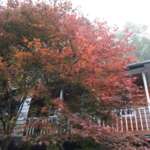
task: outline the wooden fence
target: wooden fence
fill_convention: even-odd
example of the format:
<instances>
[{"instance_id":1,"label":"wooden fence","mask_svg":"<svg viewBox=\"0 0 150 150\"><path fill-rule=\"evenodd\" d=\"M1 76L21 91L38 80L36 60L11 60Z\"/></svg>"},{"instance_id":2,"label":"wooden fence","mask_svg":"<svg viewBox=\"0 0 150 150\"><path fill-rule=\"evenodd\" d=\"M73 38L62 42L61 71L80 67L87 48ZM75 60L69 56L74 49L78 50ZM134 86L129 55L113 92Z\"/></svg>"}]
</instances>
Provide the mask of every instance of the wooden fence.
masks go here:
<instances>
[{"instance_id":1,"label":"wooden fence","mask_svg":"<svg viewBox=\"0 0 150 150\"><path fill-rule=\"evenodd\" d=\"M111 125L106 123L105 121L98 119L97 122L100 128L103 127L107 127L112 129L112 131L119 132L128 132L145 131L149 131L150 129L150 108L148 107L141 107L137 108L131 108L119 109L113 112L115 114L114 121L113 119ZM56 117L58 116L52 116L48 118L42 117L44 118L29 118L26 124L18 124L15 128L13 133L16 135L32 136L44 135L59 134L66 133L70 134L71 132L71 126L68 121L62 124L62 121L60 125L58 118Z\"/></svg>"},{"instance_id":2,"label":"wooden fence","mask_svg":"<svg viewBox=\"0 0 150 150\"><path fill-rule=\"evenodd\" d=\"M60 124L58 120L57 116L50 116L49 118L45 117L35 118L29 118L26 124L17 124L13 131L13 135L22 136L33 136L44 135L59 134L66 133L70 133L71 127L69 123L70 122L64 122Z\"/></svg>"},{"instance_id":3,"label":"wooden fence","mask_svg":"<svg viewBox=\"0 0 150 150\"><path fill-rule=\"evenodd\" d=\"M138 108L132 108L120 109L117 114L116 121L116 130L121 132L126 132L141 131L150 130L150 107L140 107Z\"/></svg>"}]
</instances>

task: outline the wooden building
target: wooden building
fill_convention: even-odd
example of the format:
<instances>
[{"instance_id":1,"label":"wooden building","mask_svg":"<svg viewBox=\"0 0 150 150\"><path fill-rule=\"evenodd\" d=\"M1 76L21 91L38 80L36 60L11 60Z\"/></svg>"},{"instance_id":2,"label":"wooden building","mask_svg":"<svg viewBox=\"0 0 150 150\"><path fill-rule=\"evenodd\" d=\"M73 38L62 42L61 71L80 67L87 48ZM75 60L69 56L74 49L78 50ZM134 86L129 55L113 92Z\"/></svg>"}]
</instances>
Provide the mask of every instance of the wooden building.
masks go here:
<instances>
[{"instance_id":1,"label":"wooden building","mask_svg":"<svg viewBox=\"0 0 150 150\"><path fill-rule=\"evenodd\" d=\"M150 96L149 92L150 76L150 60L142 62L131 64L127 66L128 71L130 76L138 76L142 81L142 85L144 86L145 96L146 98L141 100L145 101L145 105L143 106L134 107L132 106L129 108L120 109L119 112L119 114L116 121L116 127L117 131L125 132L140 131L146 131L150 130Z\"/></svg>"}]
</instances>

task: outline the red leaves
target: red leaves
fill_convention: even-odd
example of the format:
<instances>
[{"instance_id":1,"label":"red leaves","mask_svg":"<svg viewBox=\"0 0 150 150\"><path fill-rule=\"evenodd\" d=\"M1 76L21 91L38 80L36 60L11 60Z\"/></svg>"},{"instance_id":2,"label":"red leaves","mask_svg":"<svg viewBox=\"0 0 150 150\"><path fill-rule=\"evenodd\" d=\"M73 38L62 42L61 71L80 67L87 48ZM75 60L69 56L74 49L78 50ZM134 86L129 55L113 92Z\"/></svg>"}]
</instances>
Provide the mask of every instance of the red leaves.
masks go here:
<instances>
[{"instance_id":1,"label":"red leaves","mask_svg":"<svg viewBox=\"0 0 150 150\"><path fill-rule=\"evenodd\" d=\"M120 40L115 37L115 33L104 23L98 22L92 23L87 19L69 11L66 5L54 7L42 4L37 5L24 5L27 7L20 6L16 9L11 10L12 15L9 16L9 20L3 13L0 17L2 23L0 25L7 23L8 27L12 24L16 25L16 28L9 28L10 34L1 27L2 32L0 36L3 44L6 45L10 44L8 47L13 49L10 53L10 59L8 62L10 67L7 68L8 55L5 55L6 64L0 59L0 71L3 72L10 69L10 78L12 79L11 84L16 86L27 93L31 93L36 96L45 96L46 94L50 97L53 91L50 86L54 86L53 83L63 81L63 87L67 83L71 84L74 83L84 87L87 91L83 90L83 95L88 91L94 98L99 100L107 105L107 103L111 105L115 103L114 97L118 96L121 100L123 95L129 95L129 93L137 93L139 92L134 84L132 79L128 78L125 72L126 65L135 59L130 57L128 52L134 49L131 45L128 44L128 39L131 34L127 32L126 36ZM72 114L66 106L65 101L61 101L60 98L52 101L54 107L66 116L67 116L74 126L79 125L82 129L73 127L73 132L80 134L84 137L90 136L97 139L101 134L101 128L88 118L82 118L79 116ZM41 111L45 114L48 110L48 107L43 107ZM8 39L12 39L7 44ZM61 87L54 87L59 89ZM73 102L77 104L77 101ZM92 107L91 105L86 107Z\"/></svg>"},{"instance_id":2,"label":"red leaves","mask_svg":"<svg viewBox=\"0 0 150 150\"><path fill-rule=\"evenodd\" d=\"M107 126L108 127L104 126L106 127L99 126L99 125L95 123L87 117L83 118L79 117L80 116L74 115L73 114L69 116L69 121L71 122L72 126L72 135L78 135L83 138L91 138L98 142L99 142L100 138L101 140L102 134L106 133L104 134L112 132L113 130L111 127Z\"/></svg>"},{"instance_id":3,"label":"red leaves","mask_svg":"<svg viewBox=\"0 0 150 150\"><path fill-rule=\"evenodd\" d=\"M53 106L56 110L57 109L61 111L64 111L65 106L63 101L58 98L54 100L53 101Z\"/></svg>"},{"instance_id":4,"label":"red leaves","mask_svg":"<svg viewBox=\"0 0 150 150\"><path fill-rule=\"evenodd\" d=\"M58 31L50 27L49 30L53 35L47 43L51 41L51 45L46 44L39 39L35 38L31 41L24 37L23 42L33 51L27 52L17 52L16 57L19 61L19 63L28 63L29 59L40 64L46 73L52 73L57 72L63 80L75 80L88 87L88 89L101 99L110 100L112 96L123 90L131 91L132 87L132 81L125 76L125 71L124 69L129 62L134 60L133 58L128 56L127 52L134 48L129 45L126 37L120 41L116 38L114 33L110 30L106 24L98 22L94 24L91 23L85 19L74 14L65 14L63 18L56 20L55 19L56 29L59 24L59 29ZM103 94L107 96L102 96ZM44 26L41 27L44 28Z\"/></svg>"}]
</instances>

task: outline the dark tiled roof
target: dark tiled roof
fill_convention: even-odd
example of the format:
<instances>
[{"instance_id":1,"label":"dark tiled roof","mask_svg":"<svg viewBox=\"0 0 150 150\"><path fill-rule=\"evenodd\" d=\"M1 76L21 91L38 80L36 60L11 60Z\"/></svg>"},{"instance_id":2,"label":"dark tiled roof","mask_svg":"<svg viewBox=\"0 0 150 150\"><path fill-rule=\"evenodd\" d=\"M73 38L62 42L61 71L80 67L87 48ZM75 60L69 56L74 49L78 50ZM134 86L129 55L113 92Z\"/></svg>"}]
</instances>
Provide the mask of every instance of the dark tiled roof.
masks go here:
<instances>
[{"instance_id":1,"label":"dark tiled roof","mask_svg":"<svg viewBox=\"0 0 150 150\"><path fill-rule=\"evenodd\" d=\"M128 70L130 70L138 68L144 67L145 64L150 64L150 60L145 60L147 61L141 61L143 62L129 64L127 67Z\"/></svg>"}]
</instances>

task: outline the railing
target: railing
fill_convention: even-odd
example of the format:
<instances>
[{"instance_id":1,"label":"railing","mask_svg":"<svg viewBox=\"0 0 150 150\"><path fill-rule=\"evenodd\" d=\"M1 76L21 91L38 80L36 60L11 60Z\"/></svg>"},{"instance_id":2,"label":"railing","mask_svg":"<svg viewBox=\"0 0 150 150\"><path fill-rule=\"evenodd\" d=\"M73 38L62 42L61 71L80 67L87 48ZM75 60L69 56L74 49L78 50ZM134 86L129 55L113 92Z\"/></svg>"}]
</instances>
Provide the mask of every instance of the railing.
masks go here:
<instances>
[{"instance_id":1,"label":"railing","mask_svg":"<svg viewBox=\"0 0 150 150\"><path fill-rule=\"evenodd\" d=\"M59 118L55 115L47 117L34 118L36 117L33 118L30 118L28 119L26 124L20 124L20 125L18 124L15 128L13 132L14 134L12 135L17 136L33 136L33 137L41 135L48 135L57 134L68 133L66 134L70 133L70 125L69 123L64 121L64 123L62 120L60 125Z\"/></svg>"},{"instance_id":2,"label":"railing","mask_svg":"<svg viewBox=\"0 0 150 150\"><path fill-rule=\"evenodd\" d=\"M106 122L106 121L99 119L97 119L97 124L98 124L100 128L107 128L112 129L113 132L129 132L142 131L146 131L150 130L150 107L139 107L137 108L130 108L118 109L113 112L115 117L114 118L112 121L111 125ZM21 124L13 130L15 131L13 132L17 135L23 136L21 135L28 136L48 135L55 134L59 134L66 133L70 134L71 132L71 125L66 121L60 123L60 121L57 115L52 115L54 116L49 116L48 118L42 117L44 118L29 118L26 124L26 125Z\"/></svg>"},{"instance_id":3,"label":"railing","mask_svg":"<svg viewBox=\"0 0 150 150\"><path fill-rule=\"evenodd\" d=\"M142 131L146 130L150 130L150 107L140 107L136 108L122 109L116 111L117 116L116 119L116 130L118 131L125 132Z\"/></svg>"}]
</instances>

